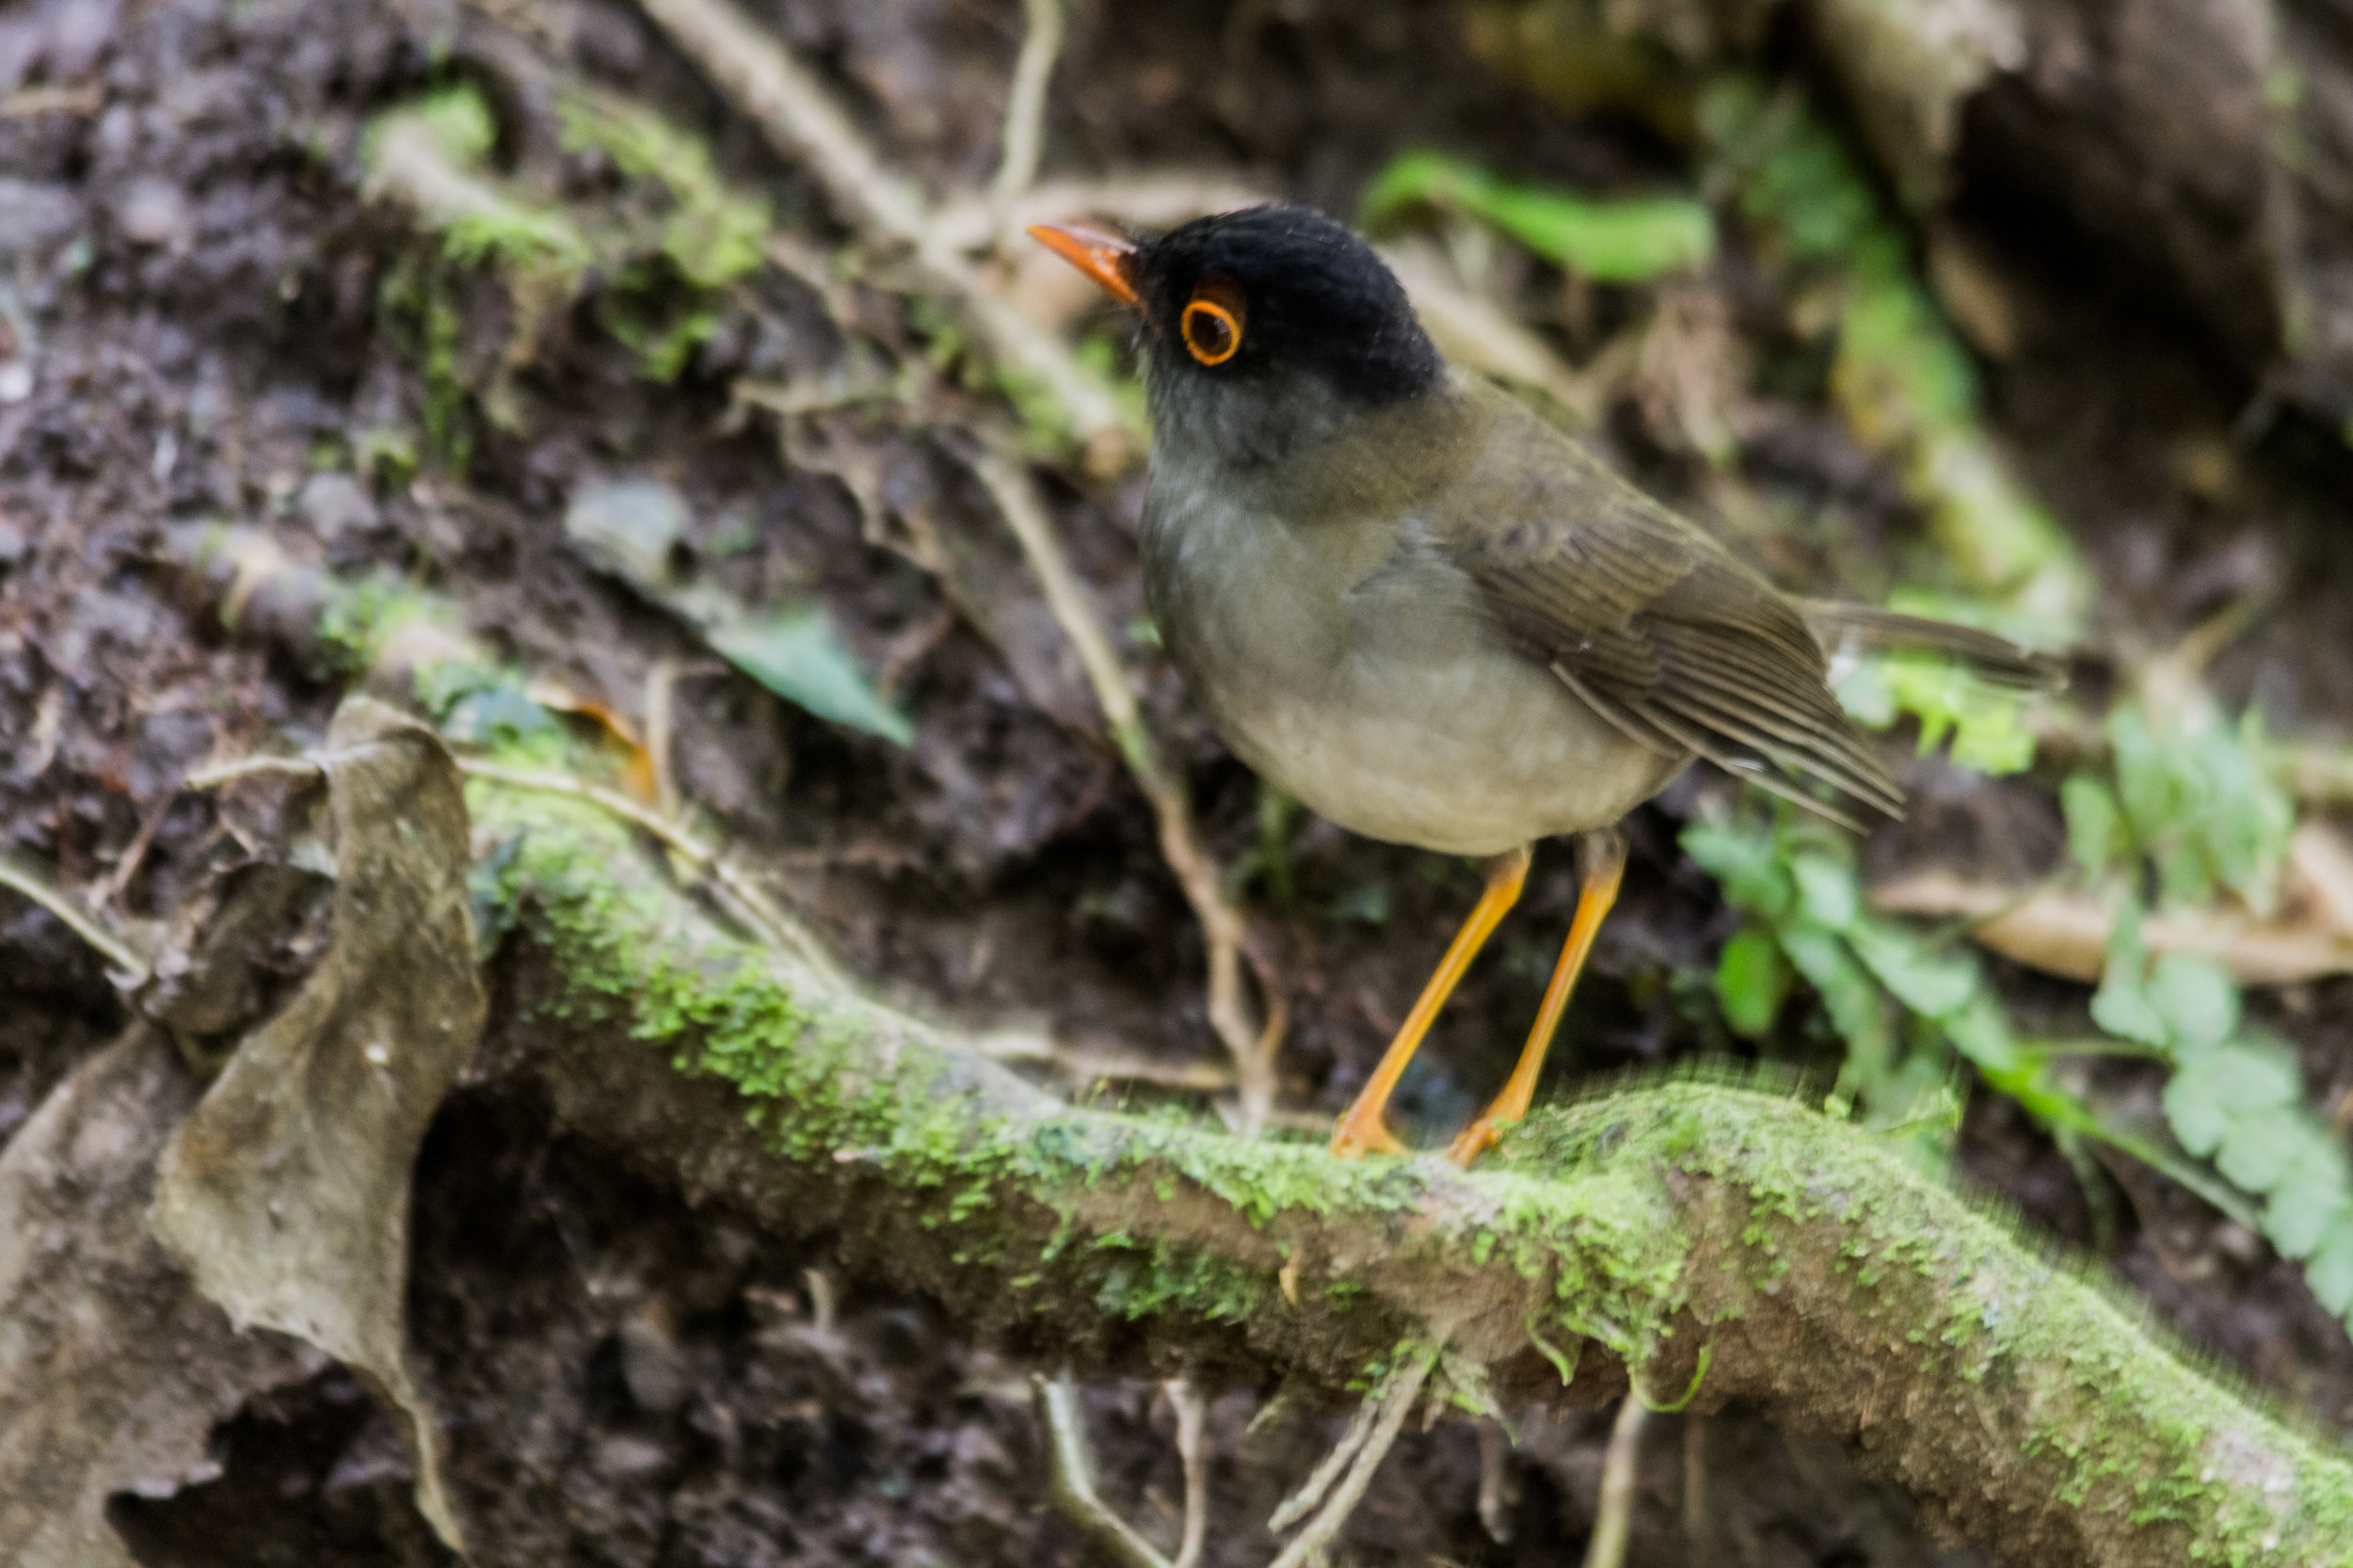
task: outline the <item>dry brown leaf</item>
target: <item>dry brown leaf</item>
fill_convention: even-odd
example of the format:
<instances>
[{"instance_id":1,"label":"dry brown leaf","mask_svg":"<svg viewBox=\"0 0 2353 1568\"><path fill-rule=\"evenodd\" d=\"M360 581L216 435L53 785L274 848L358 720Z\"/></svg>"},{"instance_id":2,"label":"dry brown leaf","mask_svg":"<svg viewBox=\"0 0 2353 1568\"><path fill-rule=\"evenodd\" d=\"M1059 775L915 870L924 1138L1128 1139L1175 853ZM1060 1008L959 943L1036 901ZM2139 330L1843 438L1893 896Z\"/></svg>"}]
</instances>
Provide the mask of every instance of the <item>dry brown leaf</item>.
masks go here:
<instances>
[{"instance_id":1,"label":"dry brown leaf","mask_svg":"<svg viewBox=\"0 0 2353 1568\"><path fill-rule=\"evenodd\" d=\"M525 683L524 696L546 709L585 718L600 727L609 744L621 754L620 785L626 793L648 805L661 804L660 766L635 725L625 715L600 697L584 695L552 679L539 676Z\"/></svg>"},{"instance_id":2,"label":"dry brown leaf","mask_svg":"<svg viewBox=\"0 0 2353 1568\"><path fill-rule=\"evenodd\" d=\"M1973 938L1994 952L2031 968L2088 984L2101 980L2112 911L2105 900L2089 892L2068 889L2039 892L1971 881L1940 870L1914 873L1875 886L1868 894L1873 907L1893 913L1971 920ZM2143 939L2153 953L2183 953L2214 959L2246 984L2282 984L2353 971L2353 931L2314 918L2313 904L2297 898L2298 867L2290 858L2289 901L2281 916L2262 920L2242 910L2210 907L2153 913L2142 925Z\"/></svg>"},{"instance_id":3,"label":"dry brown leaf","mask_svg":"<svg viewBox=\"0 0 2353 1568\"><path fill-rule=\"evenodd\" d=\"M156 1153L196 1096L196 1085L161 1031L145 1023L78 1066L0 1152L0 1560L23 1568L128 1568L134 1560L105 1520L106 1498L117 1491L161 1496L217 1473L207 1453L211 1430L255 1394L316 1375L328 1359L312 1347L274 1334L238 1332L220 1309L201 1297L147 1228Z\"/></svg>"},{"instance_id":4,"label":"dry brown leaf","mask_svg":"<svg viewBox=\"0 0 2353 1568\"><path fill-rule=\"evenodd\" d=\"M354 696L335 715L323 759L338 859L331 947L283 1010L248 1037L163 1151L152 1220L157 1237L188 1267L200 1289L241 1325L259 1324L307 1340L373 1381L405 1416L418 1459L417 1502L442 1539L461 1551L460 1530L441 1482L438 1433L409 1373L404 1347L410 1173L428 1121L475 1043L484 1015L468 891L469 831L459 773L436 734L392 707Z\"/></svg>"},{"instance_id":5,"label":"dry brown leaf","mask_svg":"<svg viewBox=\"0 0 2353 1568\"><path fill-rule=\"evenodd\" d=\"M2353 844L2348 844L2344 833L2327 822L2309 817L2297 825L2289 839L2283 893L2291 908L2303 910L2310 920L2340 934L2353 934Z\"/></svg>"}]
</instances>

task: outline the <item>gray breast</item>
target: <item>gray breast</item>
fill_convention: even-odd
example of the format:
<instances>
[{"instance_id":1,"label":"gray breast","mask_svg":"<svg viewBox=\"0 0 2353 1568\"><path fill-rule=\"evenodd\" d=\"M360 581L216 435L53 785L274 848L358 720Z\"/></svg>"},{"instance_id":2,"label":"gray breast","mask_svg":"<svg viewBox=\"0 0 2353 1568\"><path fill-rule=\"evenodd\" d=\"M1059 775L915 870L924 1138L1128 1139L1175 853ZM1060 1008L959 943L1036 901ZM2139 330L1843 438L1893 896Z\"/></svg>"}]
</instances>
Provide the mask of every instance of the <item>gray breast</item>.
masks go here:
<instances>
[{"instance_id":1,"label":"gray breast","mask_svg":"<svg viewBox=\"0 0 2353 1568\"><path fill-rule=\"evenodd\" d=\"M1682 765L1634 747L1548 672L1506 644L1480 605L1478 589L1411 516L1379 527L1326 520L1301 526L1230 480L1212 487L1182 463L1156 458L1144 527L1147 593L1162 638L1193 694L1228 745L1257 771L1332 821L1364 836L1463 855L1490 855L1542 837L1608 824L1659 788Z\"/></svg>"}]
</instances>

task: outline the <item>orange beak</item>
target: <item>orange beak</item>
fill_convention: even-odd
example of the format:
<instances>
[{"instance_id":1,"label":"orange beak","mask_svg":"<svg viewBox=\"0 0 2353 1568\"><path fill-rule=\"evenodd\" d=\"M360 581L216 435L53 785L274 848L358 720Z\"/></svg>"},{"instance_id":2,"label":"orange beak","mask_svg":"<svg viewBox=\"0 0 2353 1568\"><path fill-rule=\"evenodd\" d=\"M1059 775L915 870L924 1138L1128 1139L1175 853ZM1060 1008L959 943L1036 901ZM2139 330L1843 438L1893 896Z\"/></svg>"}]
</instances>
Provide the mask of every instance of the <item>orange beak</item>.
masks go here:
<instances>
[{"instance_id":1,"label":"orange beak","mask_svg":"<svg viewBox=\"0 0 2353 1568\"><path fill-rule=\"evenodd\" d=\"M1127 239L1078 225L1040 225L1029 226L1028 234L1075 265L1122 304L1141 310L1143 305L1133 282L1133 259L1137 247Z\"/></svg>"}]
</instances>

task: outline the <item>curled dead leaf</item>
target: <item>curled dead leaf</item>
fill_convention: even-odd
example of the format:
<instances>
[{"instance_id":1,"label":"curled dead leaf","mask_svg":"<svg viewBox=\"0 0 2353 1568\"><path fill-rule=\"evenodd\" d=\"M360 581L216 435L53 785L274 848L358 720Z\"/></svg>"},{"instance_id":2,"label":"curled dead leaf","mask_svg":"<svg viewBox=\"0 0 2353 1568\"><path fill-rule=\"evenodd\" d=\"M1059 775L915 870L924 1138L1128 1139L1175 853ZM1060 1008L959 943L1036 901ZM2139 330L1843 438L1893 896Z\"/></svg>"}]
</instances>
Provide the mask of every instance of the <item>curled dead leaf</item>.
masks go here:
<instances>
[{"instance_id":1,"label":"curled dead leaf","mask_svg":"<svg viewBox=\"0 0 2353 1568\"><path fill-rule=\"evenodd\" d=\"M2241 908L2219 906L2157 911L2146 920L2141 936L2152 952L2193 955L2215 960L2244 984L2284 984L2353 971L2353 852L2328 824L2307 821L2291 839L2280 914L2260 918ZM1973 881L1941 869L1902 875L1869 889L1872 906L1893 913L1969 920L1973 938L1991 951L2030 968L2088 984L2101 980L2112 913L2105 900L2089 891L2071 889L2032 890Z\"/></svg>"},{"instance_id":2,"label":"curled dead leaf","mask_svg":"<svg viewBox=\"0 0 2353 1568\"><path fill-rule=\"evenodd\" d=\"M115 1044L83 1061L0 1151L0 1560L23 1568L129 1568L134 1560L106 1520L107 1498L119 1491L161 1496L216 1473L208 1454L211 1431L253 1395L315 1375L328 1358L296 1339L236 1330L157 1243L146 1225L157 1151L195 1096L195 1084L160 1028L142 1022Z\"/></svg>"},{"instance_id":3,"label":"curled dead leaf","mask_svg":"<svg viewBox=\"0 0 2353 1568\"><path fill-rule=\"evenodd\" d=\"M477 1039L487 1003L477 976L468 888L469 833L459 772L436 734L393 708L357 696L338 710L322 757L337 857L331 946L285 1007L246 1039L161 1155L152 1221L156 1237L186 1266L200 1290L241 1326L256 1324L304 1339L363 1374L399 1409L418 1455L418 1506L445 1542L462 1551L458 1525L442 1485L435 1425L411 1378L404 1350L410 1172L428 1122Z\"/></svg>"}]
</instances>

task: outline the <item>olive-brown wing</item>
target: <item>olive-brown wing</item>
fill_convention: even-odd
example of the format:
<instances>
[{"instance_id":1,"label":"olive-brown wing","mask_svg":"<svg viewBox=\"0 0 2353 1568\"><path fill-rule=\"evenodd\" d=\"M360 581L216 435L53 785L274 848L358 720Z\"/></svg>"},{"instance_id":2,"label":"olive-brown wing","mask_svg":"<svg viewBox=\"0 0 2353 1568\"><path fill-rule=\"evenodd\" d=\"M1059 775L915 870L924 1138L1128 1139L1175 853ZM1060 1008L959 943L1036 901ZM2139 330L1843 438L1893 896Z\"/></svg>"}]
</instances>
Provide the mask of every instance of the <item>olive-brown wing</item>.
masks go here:
<instances>
[{"instance_id":1,"label":"olive-brown wing","mask_svg":"<svg viewBox=\"0 0 2353 1568\"><path fill-rule=\"evenodd\" d=\"M1712 540L1565 441L1547 442L1506 468L1503 483L1472 486L1472 503L1444 535L1449 554L1481 585L1487 608L1517 647L1548 665L1567 685L1631 740L1668 756L1700 755L1734 774L1853 826L1849 803L1897 817L1901 815L1901 792L1827 689L1825 654L1795 605ZM1802 786L1827 785L1840 799L1825 803Z\"/></svg>"}]
</instances>

